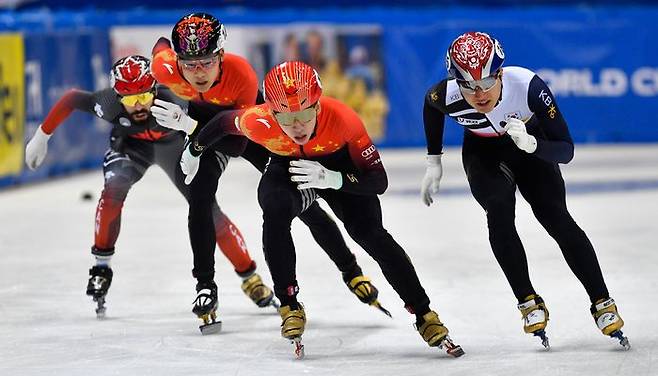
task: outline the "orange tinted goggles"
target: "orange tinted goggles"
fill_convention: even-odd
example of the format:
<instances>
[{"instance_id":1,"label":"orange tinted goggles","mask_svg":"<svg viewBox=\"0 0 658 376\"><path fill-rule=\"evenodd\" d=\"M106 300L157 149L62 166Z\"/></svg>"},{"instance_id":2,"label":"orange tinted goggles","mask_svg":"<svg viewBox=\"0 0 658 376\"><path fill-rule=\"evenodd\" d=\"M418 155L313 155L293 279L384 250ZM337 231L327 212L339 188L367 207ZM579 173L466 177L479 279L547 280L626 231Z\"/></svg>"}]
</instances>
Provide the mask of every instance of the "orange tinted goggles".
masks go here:
<instances>
[{"instance_id":1,"label":"orange tinted goggles","mask_svg":"<svg viewBox=\"0 0 658 376\"><path fill-rule=\"evenodd\" d=\"M149 105L154 98L154 92L145 92L145 93L123 96L120 98L120 102L125 105L130 106L134 106L138 103L145 105Z\"/></svg>"},{"instance_id":2,"label":"orange tinted goggles","mask_svg":"<svg viewBox=\"0 0 658 376\"><path fill-rule=\"evenodd\" d=\"M292 125L297 121L303 123L307 123L316 117L317 114L316 109L316 105L308 108L301 111L293 112L273 112L274 116L279 124L284 126L288 126Z\"/></svg>"}]
</instances>

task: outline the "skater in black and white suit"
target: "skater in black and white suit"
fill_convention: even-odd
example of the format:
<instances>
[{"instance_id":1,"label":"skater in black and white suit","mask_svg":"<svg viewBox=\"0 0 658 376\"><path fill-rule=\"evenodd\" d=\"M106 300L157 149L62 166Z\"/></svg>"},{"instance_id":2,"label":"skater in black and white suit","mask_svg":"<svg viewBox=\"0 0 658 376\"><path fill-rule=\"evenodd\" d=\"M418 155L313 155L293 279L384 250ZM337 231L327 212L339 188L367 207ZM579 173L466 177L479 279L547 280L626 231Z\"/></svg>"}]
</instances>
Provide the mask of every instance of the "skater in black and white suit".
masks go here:
<instances>
[{"instance_id":1,"label":"skater in black and white suit","mask_svg":"<svg viewBox=\"0 0 658 376\"><path fill-rule=\"evenodd\" d=\"M430 88L425 97L423 117L428 149L427 170L422 182L421 191L422 200L428 206L433 202L432 194L437 193L442 174L441 159L445 115L449 116L465 128L462 154L463 164L473 196L486 212L491 248L514 292L524 320L524 331L541 337L544 345L548 348L548 340L544 332L548 319L548 311L543 300L536 292L530 281L525 251L515 227L515 194L517 187L523 197L530 205L536 218L558 244L570 268L583 285L591 301L591 312L599 328L604 334L616 337L627 346L628 342L619 330L624 325L614 302L610 297L593 247L587 236L573 219L567 209L565 187L558 163L568 163L573 157L574 145L566 123L549 88L534 72L522 67L503 67L504 53L499 42L485 33L471 32L460 36L451 44L446 57L449 76Z\"/></svg>"}]
</instances>

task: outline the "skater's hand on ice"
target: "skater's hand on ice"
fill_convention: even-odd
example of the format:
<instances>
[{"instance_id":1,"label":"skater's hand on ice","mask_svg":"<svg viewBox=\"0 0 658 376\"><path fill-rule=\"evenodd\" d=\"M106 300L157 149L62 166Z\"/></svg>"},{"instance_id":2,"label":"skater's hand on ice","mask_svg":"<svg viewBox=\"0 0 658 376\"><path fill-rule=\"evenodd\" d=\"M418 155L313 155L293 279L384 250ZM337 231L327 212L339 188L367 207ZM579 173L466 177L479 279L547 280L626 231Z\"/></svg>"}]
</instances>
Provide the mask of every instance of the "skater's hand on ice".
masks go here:
<instances>
[{"instance_id":1,"label":"skater's hand on ice","mask_svg":"<svg viewBox=\"0 0 658 376\"><path fill-rule=\"evenodd\" d=\"M537 141L535 137L527 133L526 125L522 120L514 118L510 118L504 126L504 128L518 148L528 153L532 153L536 150L537 146Z\"/></svg>"},{"instance_id":2,"label":"skater's hand on ice","mask_svg":"<svg viewBox=\"0 0 658 376\"><path fill-rule=\"evenodd\" d=\"M182 131L189 135L193 132L197 125L197 121L188 116L185 112L179 105L158 99L155 99L154 104L151 108L151 112L159 125L170 129Z\"/></svg>"},{"instance_id":3,"label":"skater's hand on ice","mask_svg":"<svg viewBox=\"0 0 658 376\"><path fill-rule=\"evenodd\" d=\"M190 184L194 178L199 168L200 158L201 157L192 155L189 147L186 147L183 152L181 156L180 165L182 171L186 176L184 181L186 185Z\"/></svg>"},{"instance_id":4,"label":"skater's hand on ice","mask_svg":"<svg viewBox=\"0 0 658 376\"><path fill-rule=\"evenodd\" d=\"M437 155L427 155L427 164L426 171L421 183L421 200L426 206L430 206L434 202L431 195L437 193L439 189L440 181L442 177L442 173L441 154Z\"/></svg>"},{"instance_id":5,"label":"skater's hand on ice","mask_svg":"<svg viewBox=\"0 0 658 376\"><path fill-rule=\"evenodd\" d=\"M289 171L291 174L291 181L298 183L297 189L301 190L310 188L327 189L329 188L339 190L342 186L342 176L340 172L329 170L316 161L305 160L304 159L291 161Z\"/></svg>"},{"instance_id":6,"label":"skater's hand on ice","mask_svg":"<svg viewBox=\"0 0 658 376\"><path fill-rule=\"evenodd\" d=\"M40 125L37 129L35 133L26 146L25 155L25 160L28 167L32 170L34 170L41 165L47 154L48 145L48 141L51 135L45 133Z\"/></svg>"}]
</instances>

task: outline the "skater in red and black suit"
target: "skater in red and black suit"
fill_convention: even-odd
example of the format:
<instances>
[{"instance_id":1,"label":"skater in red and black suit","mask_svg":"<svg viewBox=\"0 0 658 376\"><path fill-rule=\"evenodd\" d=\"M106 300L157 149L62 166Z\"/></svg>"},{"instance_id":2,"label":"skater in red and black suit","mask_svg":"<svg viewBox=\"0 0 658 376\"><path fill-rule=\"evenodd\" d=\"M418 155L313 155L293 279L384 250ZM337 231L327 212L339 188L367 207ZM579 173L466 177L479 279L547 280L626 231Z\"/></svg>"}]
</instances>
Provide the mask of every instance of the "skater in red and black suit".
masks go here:
<instances>
[{"instance_id":1,"label":"skater in red and black suit","mask_svg":"<svg viewBox=\"0 0 658 376\"><path fill-rule=\"evenodd\" d=\"M386 278L402 299L407 309L416 315L416 325L423 339L431 346L447 346L450 354L457 356L462 354L461 348L449 342L448 330L430 308L430 301L419 281L408 255L383 227L380 203L377 196L387 189L387 176L375 145L371 142L362 122L352 109L335 99L321 96L322 90L317 72L302 62L287 62L276 66L266 76L264 82L265 103L240 111L224 112L213 118L183 153L181 164L189 180L197 173L200 158L207 147L230 135L243 135L268 149L273 154L259 184L258 197L263 213L263 240L265 256L274 282L274 292L281 302L282 336L298 342L304 331L306 319L304 308L297 300L298 284L296 277L296 252L291 235L290 226L292 219L306 211L319 195L324 199L343 223L349 235L378 262Z\"/></svg>"},{"instance_id":2,"label":"skater in red and black suit","mask_svg":"<svg viewBox=\"0 0 658 376\"><path fill-rule=\"evenodd\" d=\"M156 100L153 112L160 124L182 130L194 137L213 116L222 111L245 108L257 103L259 97L257 76L245 58L224 52L224 44L227 36L224 25L213 16L205 13L194 13L179 19L172 31L172 42L162 37L153 49L153 74L159 83L167 86L179 97L190 101L190 108L197 110L193 116L186 115L177 104ZM194 276L198 279L197 288L200 298L195 306L195 312L206 313L217 303L217 288L213 280L214 272L211 211L211 204L216 194L219 178L226 167L214 149L212 153L206 153L200 160L200 171L197 178L190 185L191 194L189 217L189 229L196 257L204 262L195 263ZM348 248L336 224L316 203L299 217L310 229L314 238L341 271L343 279L352 292L364 303L378 306L376 288L362 272L353 253ZM241 155L261 171L265 169L269 156L268 150L240 136L233 136L222 140L221 145L246 144Z\"/></svg>"},{"instance_id":3,"label":"skater in red and black suit","mask_svg":"<svg viewBox=\"0 0 658 376\"><path fill-rule=\"evenodd\" d=\"M73 89L67 92L55 105L28 144L26 150L26 163L32 169L37 168L46 156L48 140L60 124L75 110L91 113L113 124L110 139L110 146L103 160L104 186L96 211L94 242L92 253L96 258L96 265L91 268L87 291L95 300L104 299L112 280L110 262L120 230L122 208L127 195L133 185L140 180L148 168L154 164L161 167L186 200L190 201L191 195L178 166L180 154L185 138L184 133L159 126L151 113L154 100L163 100L178 104L182 108L187 108L187 101L180 99L164 86L158 85L150 72L150 60L136 54L119 60L113 65L110 77L113 87L95 92L90 92ZM239 230L219 208L217 201L213 199L209 204L211 219L211 241L216 244L232 264L237 273L246 280L260 278L255 271L255 264L249 254ZM237 145L233 150L227 149L221 160L226 164L229 154L238 155L244 145ZM253 292L253 284L243 284L243 288L248 295ZM262 284L257 289L265 291L260 294L272 295L271 290Z\"/></svg>"}]
</instances>

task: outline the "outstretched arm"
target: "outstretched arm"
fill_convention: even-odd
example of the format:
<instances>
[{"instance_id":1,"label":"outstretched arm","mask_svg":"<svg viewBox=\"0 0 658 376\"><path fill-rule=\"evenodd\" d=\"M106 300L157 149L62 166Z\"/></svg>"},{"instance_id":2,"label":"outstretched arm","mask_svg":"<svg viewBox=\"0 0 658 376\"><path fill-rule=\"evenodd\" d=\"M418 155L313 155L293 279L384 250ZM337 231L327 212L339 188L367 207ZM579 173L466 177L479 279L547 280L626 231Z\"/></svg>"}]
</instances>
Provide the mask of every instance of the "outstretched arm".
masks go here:
<instances>
[{"instance_id":1,"label":"outstretched arm","mask_svg":"<svg viewBox=\"0 0 658 376\"><path fill-rule=\"evenodd\" d=\"M192 155L199 156L208 147L218 142L223 138L229 135L245 136L239 125L240 117L244 112L244 110L230 110L220 112L211 119L208 122L198 133L192 142L191 147L190 147Z\"/></svg>"},{"instance_id":2,"label":"outstretched arm","mask_svg":"<svg viewBox=\"0 0 658 376\"><path fill-rule=\"evenodd\" d=\"M65 95L58 100L45 118L41 126L44 133L49 135L53 133L58 126L67 119L70 114L75 110L79 110L93 113L94 103L94 94L90 92L75 89L71 89L65 93Z\"/></svg>"},{"instance_id":3,"label":"outstretched arm","mask_svg":"<svg viewBox=\"0 0 658 376\"><path fill-rule=\"evenodd\" d=\"M48 141L54 131L70 114L75 109L92 112L94 105L93 93L72 89L67 92L52 108L41 125L37 129L35 133L26 146L25 155L25 160L28 167L33 170L39 167L47 155Z\"/></svg>"}]
</instances>

